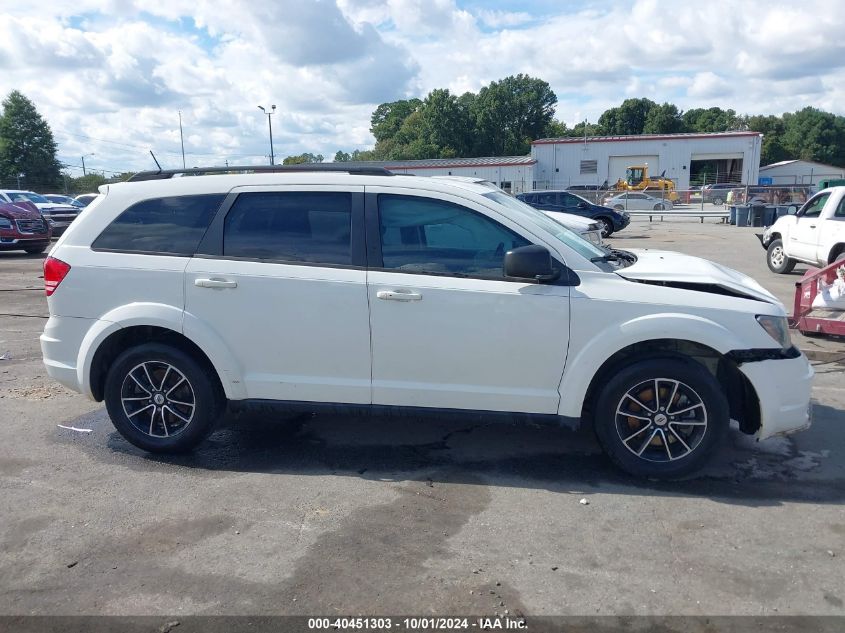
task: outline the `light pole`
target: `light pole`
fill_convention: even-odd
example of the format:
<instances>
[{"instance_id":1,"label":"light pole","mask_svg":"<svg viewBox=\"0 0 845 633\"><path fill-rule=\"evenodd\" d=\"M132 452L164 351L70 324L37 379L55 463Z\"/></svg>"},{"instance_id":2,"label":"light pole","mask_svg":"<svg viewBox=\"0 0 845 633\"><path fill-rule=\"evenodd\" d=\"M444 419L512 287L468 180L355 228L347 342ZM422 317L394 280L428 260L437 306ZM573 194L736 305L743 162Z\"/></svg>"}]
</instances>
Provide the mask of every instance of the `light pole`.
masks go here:
<instances>
[{"instance_id":1,"label":"light pole","mask_svg":"<svg viewBox=\"0 0 845 633\"><path fill-rule=\"evenodd\" d=\"M270 166L274 165L274 159L273 142L272 129L271 116L275 113L276 105L272 105L270 111L266 110L263 106L259 105L258 108L262 110L268 117L268 122L270 141Z\"/></svg>"},{"instance_id":2,"label":"light pole","mask_svg":"<svg viewBox=\"0 0 845 633\"><path fill-rule=\"evenodd\" d=\"M85 157L89 156L93 156L95 155L94 153L90 153L82 156L81 159L82 162L83 176L87 175L85 164Z\"/></svg>"},{"instance_id":3,"label":"light pole","mask_svg":"<svg viewBox=\"0 0 845 633\"><path fill-rule=\"evenodd\" d=\"M186 169L185 156L184 143L182 125L181 110L178 111L179 117L179 121L180 137L182 157L183 165L183 169Z\"/></svg>"}]
</instances>

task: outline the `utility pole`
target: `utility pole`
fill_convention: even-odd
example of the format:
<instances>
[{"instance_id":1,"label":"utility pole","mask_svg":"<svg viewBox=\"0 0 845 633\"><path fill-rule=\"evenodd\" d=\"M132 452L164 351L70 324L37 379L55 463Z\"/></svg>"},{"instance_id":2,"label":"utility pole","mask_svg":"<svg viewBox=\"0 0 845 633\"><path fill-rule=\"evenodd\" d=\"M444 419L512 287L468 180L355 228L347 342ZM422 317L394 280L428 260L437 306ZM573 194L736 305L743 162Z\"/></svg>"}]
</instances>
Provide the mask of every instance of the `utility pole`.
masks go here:
<instances>
[{"instance_id":1,"label":"utility pole","mask_svg":"<svg viewBox=\"0 0 845 633\"><path fill-rule=\"evenodd\" d=\"M81 159L82 164L83 176L87 175L87 173L85 163L85 157L90 157L96 155L94 153L90 153L82 156Z\"/></svg>"},{"instance_id":2,"label":"utility pole","mask_svg":"<svg viewBox=\"0 0 845 633\"><path fill-rule=\"evenodd\" d=\"M181 110L178 111L179 117L179 122L180 136L181 148L183 164L183 169L187 168L186 167L185 156L184 144L182 124L181 115Z\"/></svg>"},{"instance_id":3,"label":"utility pole","mask_svg":"<svg viewBox=\"0 0 845 633\"><path fill-rule=\"evenodd\" d=\"M268 117L268 122L270 142L270 166L274 165L274 157L273 142L272 129L271 116L275 113L276 105L271 105L271 111L267 111L263 106L259 105L258 108L262 110Z\"/></svg>"}]
</instances>

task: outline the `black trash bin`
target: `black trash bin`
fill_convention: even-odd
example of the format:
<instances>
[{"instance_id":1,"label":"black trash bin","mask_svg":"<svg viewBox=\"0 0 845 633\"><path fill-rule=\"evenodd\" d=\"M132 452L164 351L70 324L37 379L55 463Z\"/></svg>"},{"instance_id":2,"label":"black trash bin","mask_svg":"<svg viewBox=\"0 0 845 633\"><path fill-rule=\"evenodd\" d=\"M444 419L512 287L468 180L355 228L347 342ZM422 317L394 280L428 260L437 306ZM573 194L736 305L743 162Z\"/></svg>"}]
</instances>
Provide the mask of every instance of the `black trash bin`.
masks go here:
<instances>
[{"instance_id":1,"label":"black trash bin","mask_svg":"<svg viewBox=\"0 0 845 633\"><path fill-rule=\"evenodd\" d=\"M750 215L748 225L755 227L763 227L765 218L766 209L766 205L752 205L750 209Z\"/></svg>"},{"instance_id":2,"label":"black trash bin","mask_svg":"<svg viewBox=\"0 0 845 633\"><path fill-rule=\"evenodd\" d=\"M735 225L738 227L743 227L748 226L750 207L747 205L736 205L736 212Z\"/></svg>"},{"instance_id":3,"label":"black trash bin","mask_svg":"<svg viewBox=\"0 0 845 633\"><path fill-rule=\"evenodd\" d=\"M778 206L768 205L765 208L763 219L763 226L770 226L774 224L778 216Z\"/></svg>"}]
</instances>

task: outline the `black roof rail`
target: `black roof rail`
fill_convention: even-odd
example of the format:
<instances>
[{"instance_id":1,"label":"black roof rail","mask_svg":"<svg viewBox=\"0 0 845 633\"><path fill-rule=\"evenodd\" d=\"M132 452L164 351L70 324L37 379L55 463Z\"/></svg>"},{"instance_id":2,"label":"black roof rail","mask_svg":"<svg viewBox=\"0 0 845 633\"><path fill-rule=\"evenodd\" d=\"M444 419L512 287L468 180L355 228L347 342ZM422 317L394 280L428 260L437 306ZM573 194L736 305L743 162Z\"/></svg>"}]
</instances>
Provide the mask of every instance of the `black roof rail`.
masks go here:
<instances>
[{"instance_id":1,"label":"black roof rail","mask_svg":"<svg viewBox=\"0 0 845 633\"><path fill-rule=\"evenodd\" d=\"M197 167L193 168L137 172L126 181L133 182L164 179L169 179L175 176L195 176L219 174L309 172L337 172L355 175L394 176L394 173L382 167L346 167L341 163L330 163L326 164L313 163L309 164L285 165L255 165L216 167Z\"/></svg>"}]
</instances>

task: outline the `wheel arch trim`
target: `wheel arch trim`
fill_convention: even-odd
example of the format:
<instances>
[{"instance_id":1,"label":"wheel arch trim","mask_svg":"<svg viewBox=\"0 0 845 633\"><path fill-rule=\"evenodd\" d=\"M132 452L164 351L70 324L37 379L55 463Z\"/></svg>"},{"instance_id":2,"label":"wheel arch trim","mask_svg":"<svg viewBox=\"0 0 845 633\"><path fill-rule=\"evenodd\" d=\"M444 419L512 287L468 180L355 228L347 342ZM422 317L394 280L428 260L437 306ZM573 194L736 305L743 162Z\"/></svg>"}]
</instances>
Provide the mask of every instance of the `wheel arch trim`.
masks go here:
<instances>
[{"instance_id":1,"label":"wheel arch trim","mask_svg":"<svg viewBox=\"0 0 845 633\"><path fill-rule=\"evenodd\" d=\"M567 417L581 417L591 383L609 359L618 353L636 344L670 340L692 343L707 347L723 355L734 349L749 347L729 329L707 318L686 314L656 314L639 317L619 324L611 330L605 329L600 336L594 337L573 356L568 357L559 389L560 396L559 415Z\"/></svg>"},{"instance_id":2,"label":"wheel arch trim","mask_svg":"<svg viewBox=\"0 0 845 633\"><path fill-rule=\"evenodd\" d=\"M82 393L91 399L95 399L92 382L92 368L96 353L107 339L115 333L128 328L142 326L150 326L169 330L184 337L199 348L207 357L218 375L227 399L241 399L246 397L242 379L242 371L234 355L219 336L193 317L189 320L183 310L174 306L154 303L136 303L116 308L97 320L87 332L80 346L77 362L77 377ZM190 320L190 328L184 326Z\"/></svg>"}]
</instances>

